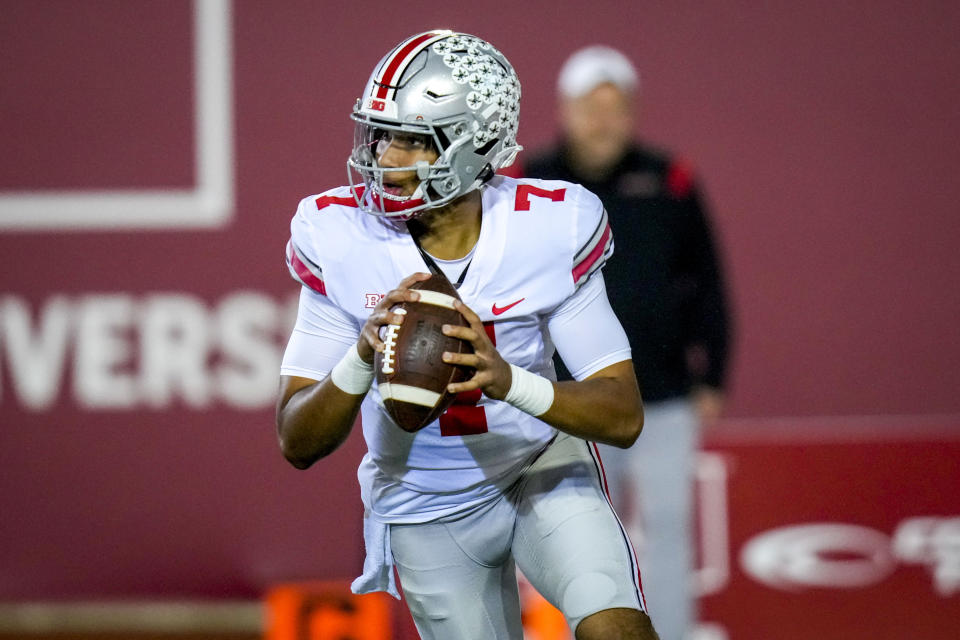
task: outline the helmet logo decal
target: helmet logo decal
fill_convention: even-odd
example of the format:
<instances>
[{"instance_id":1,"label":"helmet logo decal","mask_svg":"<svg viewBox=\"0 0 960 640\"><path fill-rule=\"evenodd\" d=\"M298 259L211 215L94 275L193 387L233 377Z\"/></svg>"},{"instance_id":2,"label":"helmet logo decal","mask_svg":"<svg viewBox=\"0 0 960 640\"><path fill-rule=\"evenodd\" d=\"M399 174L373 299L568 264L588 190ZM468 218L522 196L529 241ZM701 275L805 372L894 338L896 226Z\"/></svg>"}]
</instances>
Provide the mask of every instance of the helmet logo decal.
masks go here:
<instances>
[{"instance_id":1,"label":"helmet logo decal","mask_svg":"<svg viewBox=\"0 0 960 640\"><path fill-rule=\"evenodd\" d=\"M468 84L472 90L466 95L466 105L474 112L490 105L488 109L483 110L483 119L488 119L499 110L496 120L474 134L473 143L476 148L481 148L502 132L509 138L515 137L518 121L518 106L520 95L520 87L515 73L499 64L494 56L503 56L495 48L481 39L465 35L458 35L437 41L432 46L432 50L442 57L443 63L451 69L451 78L458 84Z\"/></svg>"}]
</instances>

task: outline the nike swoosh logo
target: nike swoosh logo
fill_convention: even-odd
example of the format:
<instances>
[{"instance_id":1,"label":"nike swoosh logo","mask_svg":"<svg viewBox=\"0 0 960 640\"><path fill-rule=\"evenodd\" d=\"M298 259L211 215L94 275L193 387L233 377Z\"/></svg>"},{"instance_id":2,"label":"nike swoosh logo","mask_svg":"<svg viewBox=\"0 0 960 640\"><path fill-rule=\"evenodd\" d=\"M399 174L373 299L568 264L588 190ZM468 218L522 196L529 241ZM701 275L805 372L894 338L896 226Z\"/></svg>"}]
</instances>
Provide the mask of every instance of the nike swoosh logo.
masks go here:
<instances>
[{"instance_id":1,"label":"nike swoosh logo","mask_svg":"<svg viewBox=\"0 0 960 640\"><path fill-rule=\"evenodd\" d=\"M506 305L502 307L498 307L495 302L492 307L492 312L494 316L499 315L505 312L511 308L524 301L526 298L522 298L514 302Z\"/></svg>"}]
</instances>

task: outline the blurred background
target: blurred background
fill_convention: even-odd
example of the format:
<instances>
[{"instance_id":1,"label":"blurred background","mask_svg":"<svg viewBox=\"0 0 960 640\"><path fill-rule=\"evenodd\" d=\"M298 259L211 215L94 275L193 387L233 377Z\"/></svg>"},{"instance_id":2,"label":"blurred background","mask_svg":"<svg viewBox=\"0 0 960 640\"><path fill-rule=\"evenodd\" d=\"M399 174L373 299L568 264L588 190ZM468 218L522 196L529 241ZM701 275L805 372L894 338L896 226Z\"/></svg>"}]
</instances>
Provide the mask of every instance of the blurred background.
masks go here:
<instances>
[{"instance_id":1,"label":"blurred background","mask_svg":"<svg viewBox=\"0 0 960 640\"><path fill-rule=\"evenodd\" d=\"M353 127L347 117L373 66L396 41L427 28L449 27L487 38L509 57L522 80L520 143L535 150L555 137L555 78L562 62L575 48L603 42L630 54L643 75L640 135L692 160L706 190L727 271L736 328L728 404L724 419L708 430L700 472L698 576L704 639L960 637L960 437L960 293L960 126L960 5L955 2L618 2L352 3L234 0L3 0L0 4L0 594L0 632L9 638L71 633L256 638L270 619L260 603L275 586L316 580L344 585L362 566L361 508L355 470L364 446L357 432L338 452L304 473L282 461L274 436L273 405L280 355L295 312L296 285L286 273L283 256L290 218L300 198L344 183ZM390 637L410 637L404 611L397 609Z\"/></svg>"}]
</instances>

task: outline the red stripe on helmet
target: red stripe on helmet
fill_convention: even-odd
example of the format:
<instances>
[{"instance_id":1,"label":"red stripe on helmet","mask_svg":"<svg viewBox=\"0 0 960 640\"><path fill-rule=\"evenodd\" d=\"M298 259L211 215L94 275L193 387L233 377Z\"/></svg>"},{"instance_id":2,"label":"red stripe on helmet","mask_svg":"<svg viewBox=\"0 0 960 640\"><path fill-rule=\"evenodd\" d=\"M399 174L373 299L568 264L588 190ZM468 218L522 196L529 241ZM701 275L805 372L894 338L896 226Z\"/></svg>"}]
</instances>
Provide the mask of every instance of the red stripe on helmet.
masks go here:
<instances>
[{"instance_id":1,"label":"red stripe on helmet","mask_svg":"<svg viewBox=\"0 0 960 640\"><path fill-rule=\"evenodd\" d=\"M377 81L378 85L376 97L382 99L386 99L388 94L389 88L393 85L395 78L401 76L403 71L400 67L402 62L414 51L428 40L443 34L443 32L428 32L414 37L401 46L397 52L386 62L383 68L384 69Z\"/></svg>"}]
</instances>

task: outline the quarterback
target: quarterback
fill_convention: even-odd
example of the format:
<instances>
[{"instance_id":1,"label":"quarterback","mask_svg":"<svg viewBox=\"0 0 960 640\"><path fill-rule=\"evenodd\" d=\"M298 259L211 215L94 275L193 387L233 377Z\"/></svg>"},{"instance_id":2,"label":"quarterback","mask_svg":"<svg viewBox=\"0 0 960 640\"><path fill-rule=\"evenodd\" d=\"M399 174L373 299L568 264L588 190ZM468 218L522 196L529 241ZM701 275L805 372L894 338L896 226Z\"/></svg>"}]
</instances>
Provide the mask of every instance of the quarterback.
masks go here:
<instances>
[{"instance_id":1,"label":"quarterback","mask_svg":"<svg viewBox=\"0 0 960 640\"><path fill-rule=\"evenodd\" d=\"M283 455L297 468L305 468L335 450L347 437L360 414L367 451L358 471L364 510L365 564L352 589L359 594L382 589L399 597L395 573L423 639L523 639L516 572L519 568L544 597L562 611L578 639L657 639L647 614L634 552L605 494L603 470L594 442L629 448L641 431L644 417L627 338L607 301L601 269L614 246L601 201L580 186L562 181L516 180L495 174L516 157L520 85L512 66L494 46L472 35L433 30L404 39L377 64L353 112L355 143L347 164L351 184L303 199L293 217L286 257L292 276L302 284L297 321L283 358L277 413L278 438ZM473 353L443 353L445 362L471 368L473 377L447 386L457 403L426 427L411 434L392 422L374 378L374 353L385 351L383 328L405 321L396 305L420 299L413 283L445 275L461 297L452 304L467 320L466 326L444 325L443 333L470 343ZM557 384L551 360L558 351L576 380Z\"/></svg>"}]
</instances>

